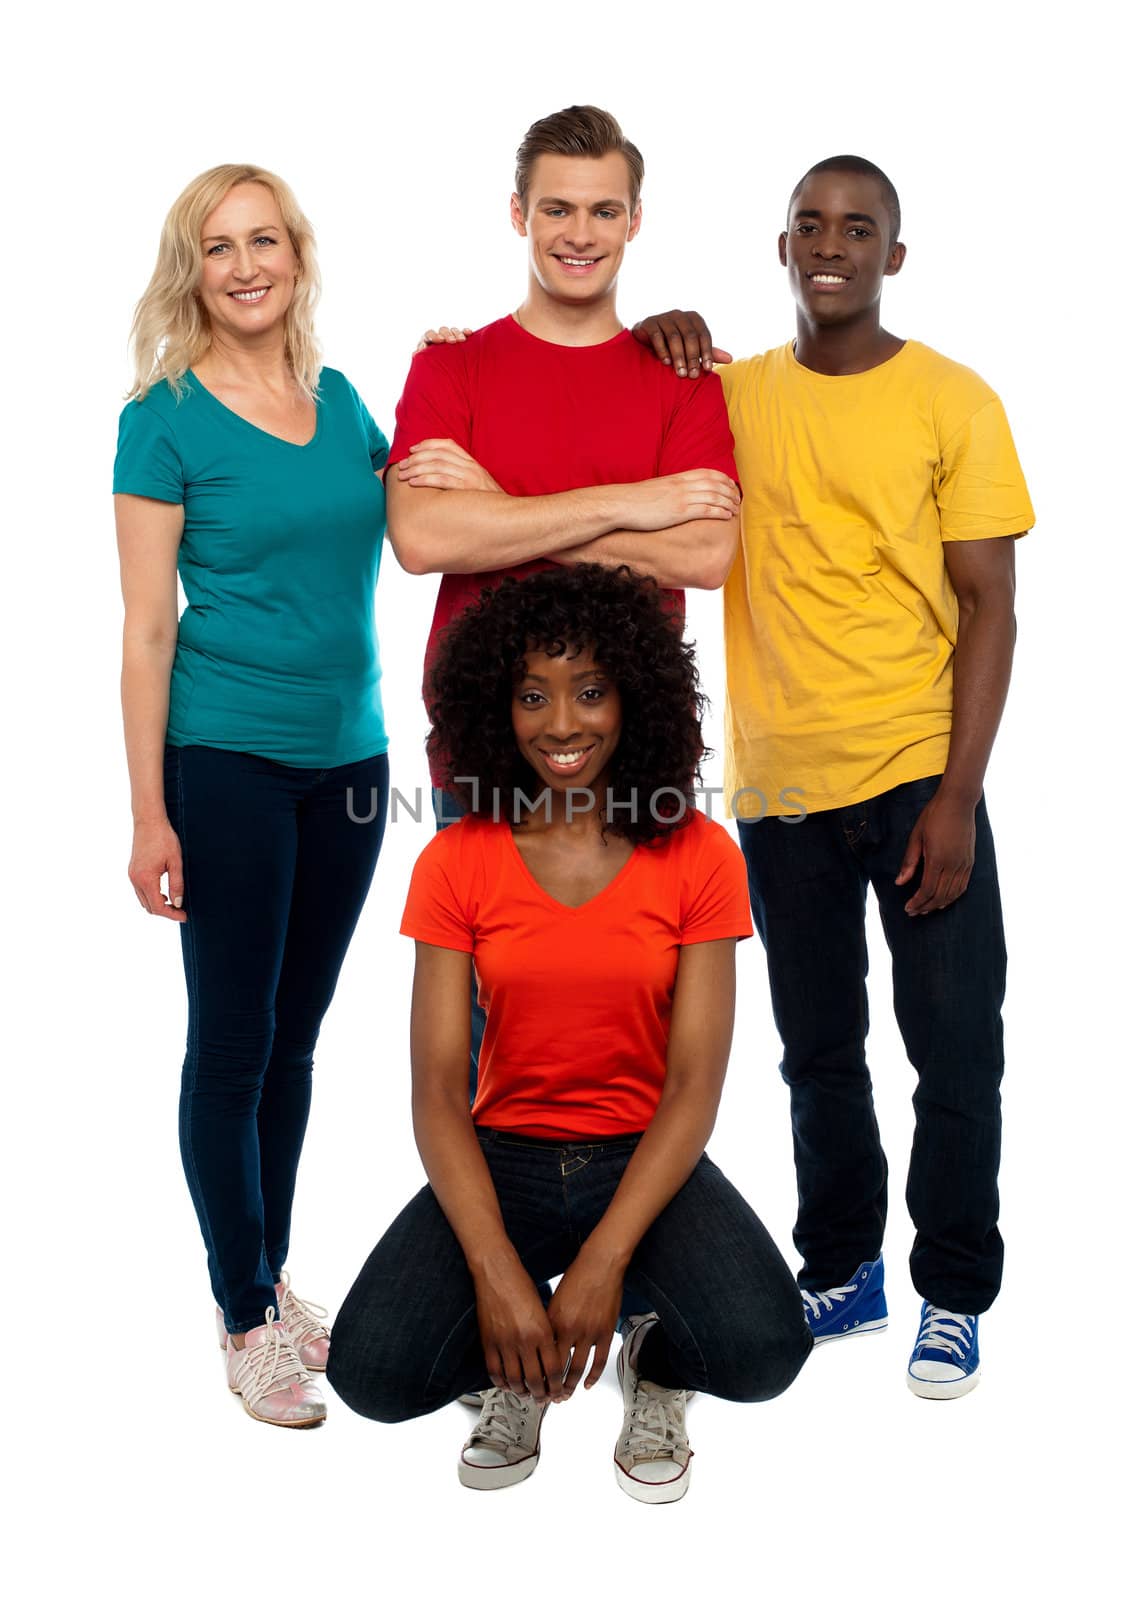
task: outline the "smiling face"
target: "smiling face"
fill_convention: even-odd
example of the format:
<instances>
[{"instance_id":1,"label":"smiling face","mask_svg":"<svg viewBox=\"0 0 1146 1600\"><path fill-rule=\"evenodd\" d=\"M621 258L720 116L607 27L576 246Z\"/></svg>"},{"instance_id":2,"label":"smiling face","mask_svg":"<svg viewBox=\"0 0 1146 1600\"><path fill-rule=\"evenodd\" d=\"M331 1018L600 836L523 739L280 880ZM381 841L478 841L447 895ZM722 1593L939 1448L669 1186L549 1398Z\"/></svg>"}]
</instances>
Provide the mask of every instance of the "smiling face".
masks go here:
<instances>
[{"instance_id":1,"label":"smiling face","mask_svg":"<svg viewBox=\"0 0 1146 1600\"><path fill-rule=\"evenodd\" d=\"M622 711L619 691L588 649L554 658L541 651L528 652L524 659L524 675L515 685L512 706L512 725L520 754L549 788L588 787L606 778L608 767L618 746L622 727Z\"/></svg>"},{"instance_id":2,"label":"smiling face","mask_svg":"<svg viewBox=\"0 0 1146 1600\"><path fill-rule=\"evenodd\" d=\"M899 273L906 247L890 238L890 217L879 180L866 175L832 170L811 174L792 199L787 230L779 239L780 262L787 267L790 287L800 309L812 324L826 325L847 322L878 306L884 277Z\"/></svg>"},{"instance_id":3,"label":"smiling face","mask_svg":"<svg viewBox=\"0 0 1146 1600\"><path fill-rule=\"evenodd\" d=\"M221 335L246 342L281 328L294 292L299 264L273 193L261 183L236 184L206 218L201 229L202 275L198 291L216 339Z\"/></svg>"},{"instance_id":4,"label":"smiling face","mask_svg":"<svg viewBox=\"0 0 1146 1600\"><path fill-rule=\"evenodd\" d=\"M512 196L510 217L517 232L529 241L531 273L544 292L568 303L588 303L607 296L614 288L628 242L636 236L641 222L640 204L633 210L631 172L622 153L615 151L601 157L564 156L546 153L537 157L531 170L527 197Z\"/></svg>"}]
</instances>

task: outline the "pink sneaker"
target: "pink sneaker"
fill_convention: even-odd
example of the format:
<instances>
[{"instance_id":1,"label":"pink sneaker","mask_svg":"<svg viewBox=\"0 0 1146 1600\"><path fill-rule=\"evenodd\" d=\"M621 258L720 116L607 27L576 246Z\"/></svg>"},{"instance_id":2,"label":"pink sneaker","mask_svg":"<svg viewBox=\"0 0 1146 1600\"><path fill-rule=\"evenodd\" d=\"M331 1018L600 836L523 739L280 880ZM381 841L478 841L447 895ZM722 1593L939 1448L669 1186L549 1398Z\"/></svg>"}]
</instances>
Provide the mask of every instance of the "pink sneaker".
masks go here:
<instances>
[{"instance_id":1,"label":"pink sneaker","mask_svg":"<svg viewBox=\"0 0 1146 1600\"><path fill-rule=\"evenodd\" d=\"M285 1270L275 1287L281 1323L303 1366L310 1371L325 1372L329 1354L330 1330L324 1319L330 1315L325 1307L304 1300L291 1289L289 1275ZM222 1309L215 1307L217 1341L221 1350L227 1349L227 1334ZM464 1398L464 1402L480 1409L482 1399L480 1395Z\"/></svg>"},{"instance_id":2,"label":"pink sneaker","mask_svg":"<svg viewBox=\"0 0 1146 1600\"><path fill-rule=\"evenodd\" d=\"M284 1328L304 1367L311 1371L321 1372L326 1370L330 1345L330 1329L325 1320L330 1315L324 1306L302 1300L290 1286L289 1274L284 1269L276 1286L276 1292L280 1314Z\"/></svg>"},{"instance_id":3,"label":"pink sneaker","mask_svg":"<svg viewBox=\"0 0 1146 1600\"><path fill-rule=\"evenodd\" d=\"M229 1337L226 1344L226 1369L229 1388L240 1396L247 1414L258 1420L285 1427L306 1428L321 1424L326 1419L326 1405L318 1388L309 1378L286 1334L282 1323L274 1321L274 1307L268 1306L265 1327L247 1332L244 1347L238 1348Z\"/></svg>"}]
</instances>

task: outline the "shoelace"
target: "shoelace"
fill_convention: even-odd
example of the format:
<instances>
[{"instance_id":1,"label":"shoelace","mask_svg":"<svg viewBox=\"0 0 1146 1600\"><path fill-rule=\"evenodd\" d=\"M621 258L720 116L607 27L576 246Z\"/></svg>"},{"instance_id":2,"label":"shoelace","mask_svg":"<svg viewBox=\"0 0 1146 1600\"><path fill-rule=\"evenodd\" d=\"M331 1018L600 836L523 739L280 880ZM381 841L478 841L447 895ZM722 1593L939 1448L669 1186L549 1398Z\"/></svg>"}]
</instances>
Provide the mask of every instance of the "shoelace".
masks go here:
<instances>
[{"instance_id":1,"label":"shoelace","mask_svg":"<svg viewBox=\"0 0 1146 1600\"><path fill-rule=\"evenodd\" d=\"M915 1349L915 1359L926 1348L945 1351L959 1358L966 1356L970 1351L973 1335L973 1316L951 1313L931 1306L922 1325Z\"/></svg>"},{"instance_id":2,"label":"shoelace","mask_svg":"<svg viewBox=\"0 0 1146 1600\"><path fill-rule=\"evenodd\" d=\"M251 1403L288 1387L295 1382L304 1383L309 1381L309 1375L283 1331L274 1321L274 1307L268 1307L266 1313L267 1339L259 1345L245 1345L236 1369L236 1378L243 1397Z\"/></svg>"},{"instance_id":3,"label":"shoelace","mask_svg":"<svg viewBox=\"0 0 1146 1600\"><path fill-rule=\"evenodd\" d=\"M522 1398L509 1391L494 1387L484 1393L482 1410L465 1448L479 1446L493 1449L504 1455L510 1448L522 1444L535 1402L530 1398Z\"/></svg>"},{"instance_id":4,"label":"shoelace","mask_svg":"<svg viewBox=\"0 0 1146 1600\"><path fill-rule=\"evenodd\" d=\"M301 1345L323 1338L329 1338L330 1330L324 1319L330 1317L327 1308L316 1303L306 1301L297 1295L290 1286L289 1274L284 1269L279 1280L283 1291L279 1299L280 1316L287 1336L294 1345Z\"/></svg>"},{"instance_id":5,"label":"shoelace","mask_svg":"<svg viewBox=\"0 0 1146 1600\"><path fill-rule=\"evenodd\" d=\"M818 1321L822 1311L829 1312L835 1309L836 1305L844 1302L849 1295L858 1291L858 1284L850 1284L820 1292L812 1292L801 1290L802 1299L807 1310Z\"/></svg>"},{"instance_id":6,"label":"shoelace","mask_svg":"<svg viewBox=\"0 0 1146 1600\"><path fill-rule=\"evenodd\" d=\"M685 1423L686 1392L682 1390L666 1390L638 1379L634 1404L627 1414L624 1448L637 1460L673 1459L678 1449L689 1449Z\"/></svg>"}]
</instances>

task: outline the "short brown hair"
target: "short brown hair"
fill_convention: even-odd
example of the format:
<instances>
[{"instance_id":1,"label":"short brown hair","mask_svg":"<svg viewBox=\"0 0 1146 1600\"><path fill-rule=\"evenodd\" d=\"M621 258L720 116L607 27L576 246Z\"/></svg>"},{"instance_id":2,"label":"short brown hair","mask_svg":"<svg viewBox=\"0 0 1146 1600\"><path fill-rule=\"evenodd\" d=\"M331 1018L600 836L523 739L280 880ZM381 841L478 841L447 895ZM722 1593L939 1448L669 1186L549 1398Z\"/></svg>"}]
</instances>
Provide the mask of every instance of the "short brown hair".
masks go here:
<instances>
[{"instance_id":1,"label":"short brown hair","mask_svg":"<svg viewBox=\"0 0 1146 1600\"><path fill-rule=\"evenodd\" d=\"M616 117L596 106L573 106L536 121L528 130L518 149L516 158L515 189L524 211L526 207L527 190L534 163L541 154L602 157L614 151L622 154L629 168L631 187L631 209L636 211L644 175L644 160L639 150L624 135Z\"/></svg>"}]
</instances>

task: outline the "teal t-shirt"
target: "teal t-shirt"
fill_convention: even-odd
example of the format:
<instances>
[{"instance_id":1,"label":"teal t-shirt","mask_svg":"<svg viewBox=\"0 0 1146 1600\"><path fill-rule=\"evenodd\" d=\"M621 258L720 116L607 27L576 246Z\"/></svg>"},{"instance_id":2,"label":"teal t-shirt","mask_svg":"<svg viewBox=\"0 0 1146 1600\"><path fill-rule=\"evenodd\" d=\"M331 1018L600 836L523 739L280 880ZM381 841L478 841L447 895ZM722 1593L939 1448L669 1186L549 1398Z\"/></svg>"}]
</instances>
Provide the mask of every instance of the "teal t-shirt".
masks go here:
<instances>
[{"instance_id":1,"label":"teal t-shirt","mask_svg":"<svg viewBox=\"0 0 1146 1600\"><path fill-rule=\"evenodd\" d=\"M385 491L374 471L386 463L388 443L344 375L325 367L320 375L315 437L302 447L280 439L239 417L187 373L187 393L178 401L164 381L122 411L113 490L184 505L185 519L177 566L186 596L172 671L168 741L253 753L289 765L327 768L363 759L386 749L374 604L385 524Z\"/></svg>"}]
</instances>

